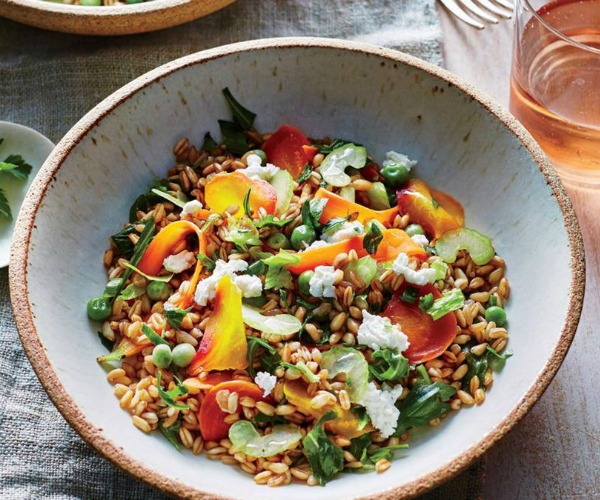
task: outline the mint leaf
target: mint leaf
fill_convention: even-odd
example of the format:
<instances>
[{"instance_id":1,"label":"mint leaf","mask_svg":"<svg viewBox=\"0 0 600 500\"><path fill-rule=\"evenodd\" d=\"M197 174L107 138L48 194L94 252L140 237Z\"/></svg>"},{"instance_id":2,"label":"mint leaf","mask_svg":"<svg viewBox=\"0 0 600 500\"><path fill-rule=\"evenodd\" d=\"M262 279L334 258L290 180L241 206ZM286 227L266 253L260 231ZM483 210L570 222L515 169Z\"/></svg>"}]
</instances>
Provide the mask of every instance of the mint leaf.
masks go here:
<instances>
[{"instance_id":1,"label":"mint leaf","mask_svg":"<svg viewBox=\"0 0 600 500\"><path fill-rule=\"evenodd\" d=\"M327 436L323 427L324 422L337 418L337 413L330 411L320 418L312 429L302 441L305 455L309 463L313 476L318 480L321 485L325 485L330 480L339 472L343 470L344 466L343 450L334 444Z\"/></svg>"}]
</instances>

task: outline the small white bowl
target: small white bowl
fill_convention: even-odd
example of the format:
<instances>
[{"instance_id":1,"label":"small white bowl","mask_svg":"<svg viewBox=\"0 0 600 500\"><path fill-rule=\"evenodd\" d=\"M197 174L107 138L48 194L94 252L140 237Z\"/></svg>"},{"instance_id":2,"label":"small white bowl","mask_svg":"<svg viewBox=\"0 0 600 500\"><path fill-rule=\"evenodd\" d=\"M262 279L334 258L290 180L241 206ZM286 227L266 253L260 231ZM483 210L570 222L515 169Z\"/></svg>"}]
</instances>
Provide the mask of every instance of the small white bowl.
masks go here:
<instances>
[{"instance_id":1,"label":"small white bowl","mask_svg":"<svg viewBox=\"0 0 600 500\"><path fill-rule=\"evenodd\" d=\"M12 220L0 217L0 268L6 267L9 263L11 240L20 207L30 186L38 171L54 147L53 143L42 134L28 127L10 122L0 121L0 138L5 138L0 147L0 161L4 161L7 156L13 154L21 155L28 164L32 165L32 170L26 182L3 173L0 182L0 186L3 190L8 200L13 216Z\"/></svg>"},{"instance_id":2,"label":"small white bowl","mask_svg":"<svg viewBox=\"0 0 600 500\"><path fill-rule=\"evenodd\" d=\"M173 27L210 14L227 6L237 0L153 0L135 4L108 6L86 6L57 3L44 0L0 0L0 16L33 26L55 31L86 35L122 35L142 33Z\"/></svg>"},{"instance_id":3,"label":"small white bowl","mask_svg":"<svg viewBox=\"0 0 600 500\"><path fill-rule=\"evenodd\" d=\"M36 179L19 217L10 269L10 285L15 316L24 347L44 387L67 420L95 448L125 470L169 493L192 498L267 498L280 500L403 497L420 494L450 478L495 444L535 403L559 368L577 328L584 290L584 260L582 239L572 207L553 169L526 131L506 111L448 72L409 56L369 45L324 39L294 38L245 42L195 54L162 66L130 83L95 107L63 138ZM122 411L95 358L103 350L85 312L86 301L102 290L107 280L101 262L107 239L126 219L131 201L172 164L172 147L184 135L198 144L207 130L218 137L217 119L230 116L220 90L227 86L242 103L258 114L256 125L260 131L269 131L286 122L295 125L311 137L347 137L365 143L377 158L393 148L419 161L418 176L451 193L464 204L467 224L492 237L498 254L505 258L512 290L508 308L510 346L515 354L497 376L483 406L462 410L437 427L418 433L386 474L343 474L323 488L297 484L273 489L255 484L250 476L206 457L177 452L161 436L144 434L133 427L128 413Z\"/></svg>"}]
</instances>

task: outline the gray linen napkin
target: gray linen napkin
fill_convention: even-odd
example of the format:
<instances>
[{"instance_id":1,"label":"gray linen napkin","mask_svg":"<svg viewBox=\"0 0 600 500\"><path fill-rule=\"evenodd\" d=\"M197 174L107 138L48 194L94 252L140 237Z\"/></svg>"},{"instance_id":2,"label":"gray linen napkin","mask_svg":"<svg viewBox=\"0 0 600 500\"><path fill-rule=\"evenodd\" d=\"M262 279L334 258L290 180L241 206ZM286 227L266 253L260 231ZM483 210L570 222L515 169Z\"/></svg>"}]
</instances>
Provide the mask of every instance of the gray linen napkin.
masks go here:
<instances>
[{"instance_id":1,"label":"gray linen napkin","mask_svg":"<svg viewBox=\"0 0 600 500\"><path fill-rule=\"evenodd\" d=\"M258 38L296 35L334 37L364 41L402 50L441 65L440 39L441 34L433 0L381 0L376 2L335 0L241 0L224 10L186 25L155 33L113 38L81 37L43 31L0 19L0 119L20 123L35 128L57 142L79 118L99 101L132 79L161 64L184 55L223 44ZM22 350L10 310L6 269L0 272L0 498L87 499L116 498L139 499L158 499L164 496L117 469L84 443L69 427L46 396ZM478 498L481 494L484 465L478 464L431 494L427 498Z\"/></svg>"}]
</instances>

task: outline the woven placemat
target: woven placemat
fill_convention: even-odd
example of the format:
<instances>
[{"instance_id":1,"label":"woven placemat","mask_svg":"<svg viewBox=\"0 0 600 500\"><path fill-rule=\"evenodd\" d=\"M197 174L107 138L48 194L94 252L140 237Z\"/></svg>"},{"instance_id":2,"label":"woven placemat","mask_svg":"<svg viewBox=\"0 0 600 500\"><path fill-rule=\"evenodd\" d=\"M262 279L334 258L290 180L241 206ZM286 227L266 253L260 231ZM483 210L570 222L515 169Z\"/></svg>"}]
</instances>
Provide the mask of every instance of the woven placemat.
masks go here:
<instances>
[{"instance_id":1,"label":"woven placemat","mask_svg":"<svg viewBox=\"0 0 600 500\"><path fill-rule=\"evenodd\" d=\"M332 37L364 41L402 50L437 64L442 64L440 47L441 33L433 0L380 1L376 2L336 0L241 0L222 11L183 26L155 33L125 37L81 37L43 31L0 18L0 119L23 124L39 130L56 143L81 116L102 99L129 81L166 62L191 53L223 44L258 38L299 35ZM116 468L84 443L60 415L44 392L23 352L12 317L8 293L7 272L0 269L0 443L0 497L14 499L103 499L107 498L158 499L164 496ZM480 462L443 486L422 498L431 499L473 499L481 497L485 466Z\"/></svg>"}]
</instances>

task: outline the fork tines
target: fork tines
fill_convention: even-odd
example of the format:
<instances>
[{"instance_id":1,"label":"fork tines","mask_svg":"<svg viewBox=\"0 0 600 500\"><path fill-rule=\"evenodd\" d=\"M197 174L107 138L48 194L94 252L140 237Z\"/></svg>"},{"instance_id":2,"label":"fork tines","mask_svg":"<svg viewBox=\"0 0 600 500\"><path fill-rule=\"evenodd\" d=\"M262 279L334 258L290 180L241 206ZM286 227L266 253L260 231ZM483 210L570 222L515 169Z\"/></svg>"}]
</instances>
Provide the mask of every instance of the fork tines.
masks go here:
<instances>
[{"instance_id":1,"label":"fork tines","mask_svg":"<svg viewBox=\"0 0 600 500\"><path fill-rule=\"evenodd\" d=\"M440 0L443 5L454 15L464 22L478 29L482 29L486 26L482 21L490 23L496 23L499 21L498 17L507 19L512 17L512 13L514 6L512 0L495 0L496 4L490 0Z\"/></svg>"}]
</instances>

